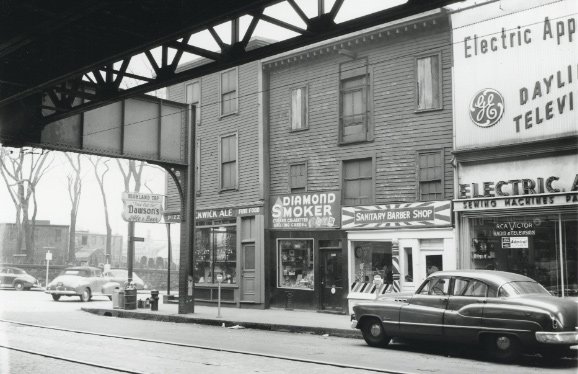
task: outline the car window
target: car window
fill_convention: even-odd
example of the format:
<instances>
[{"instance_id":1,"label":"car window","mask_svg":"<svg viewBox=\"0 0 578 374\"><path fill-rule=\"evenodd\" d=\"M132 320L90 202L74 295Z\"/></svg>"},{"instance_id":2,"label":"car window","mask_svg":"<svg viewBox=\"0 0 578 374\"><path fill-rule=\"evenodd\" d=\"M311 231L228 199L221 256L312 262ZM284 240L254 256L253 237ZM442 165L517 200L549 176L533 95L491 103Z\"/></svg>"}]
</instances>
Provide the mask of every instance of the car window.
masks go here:
<instances>
[{"instance_id":1,"label":"car window","mask_svg":"<svg viewBox=\"0 0 578 374\"><path fill-rule=\"evenodd\" d=\"M418 292L420 294L427 295L429 292L431 282L432 284L432 279L426 281L421 287Z\"/></svg>"},{"instance_id":2,"label":"car window","mask_svg":"<svg viewBox=\"0 0 578 374\"><path fill-rule=\"evenodd\" d=\"M432 295L448 295L449 291L449 278L443 278L439 277L432 285L429 294Z\"/></svg>"},{"instance_id":3,"label":"car window","mask_svg":"<svg viewBox=\"0 0 578 374\"><path fill-rule=\"evenodd\" d=\"M503 285L499 293L500 297L504 297L517 295L534 294L538 294L551 295L543 286L536 282L530 281L518 281L516 282L511 282Z\"/></svg>"},{"instance_id":4,"label":"car window","mask_svg":"<svg viewBox=\"0 0 578 374\"><path fill-rule=\"evenodd\" d=\"M468 285L466 289L463 294L463 296L481 297L485 297L487 294L488 286L484 283L480 281L476 280L472 280Z\"/></svg>"},{"instance_id":5,"label":"car window","mask_svg":"<svg viewBox=\"0 0 578 374\"><path fill-rule=\"evenodd\" d=\"M469 281L468 279L459 278L455 278L454 283L453 295L456 296L461 296L467 288Z\"/></svg>"},{"instance_id":6,"label":"car window","mask_svg":"<svg viewBox=\"0 0 578 374\"><path fill-rule=\"evenodd\" d=\"M14 274L25 274L25 271L20 269L11 269Z\"/></svg>"}]
</instances>

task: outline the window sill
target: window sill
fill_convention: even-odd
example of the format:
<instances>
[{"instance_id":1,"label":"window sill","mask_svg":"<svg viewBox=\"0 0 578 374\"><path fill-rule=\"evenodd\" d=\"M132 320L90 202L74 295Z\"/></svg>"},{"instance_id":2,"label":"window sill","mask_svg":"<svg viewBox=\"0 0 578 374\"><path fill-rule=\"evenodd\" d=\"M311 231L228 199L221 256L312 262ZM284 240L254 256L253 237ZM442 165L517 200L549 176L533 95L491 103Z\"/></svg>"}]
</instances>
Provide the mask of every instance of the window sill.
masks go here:
<instances>
[{"instance_id":1,"label":"window sill","mask_svg":"<svg viewBox=\"0 0 578 374\"><path fill-rule=\"evenodd\" d=\"M437 108L418 109L415 109L414 112L416 114L432 112L441 111L445 108L442 107L439 107Z\"/></svg>"},{"instance_id":2,"label":"window sill","mask_svg":"<svg viewBox=\"0 0 578 374\"><path fill-rule=\"evenodd\" d=\"M340 146L344 146L361 144L366 143L373 143L374 141L374 139L372 138L370 139L364 140L360 140L347 142L339 141L338 144Z\"/></svg>"},{"instance_id":3,"label":"window sill","mask_svg":"<svg viewBox=\"0 0 578 374\"><path fill-rule=\"evenodd\" d=\"M199 287L200 288L216 288L218 287L218 283L195 283L195 288ZM221 288L237 288L239 287L238 284L221 283Z\"/></svg>"},{"instance_id":4,"label":"window sill","mask_svg":"<svg viewBox=\"0 0 578 374\"><path fill-rule=\"evenodd\" d=\"M237 192L238 190L239 189L235 187L233 188L228 188L219 190L218 194L229 192Z\"/></svg>"},{"instance_id":5,"label":"window sill","mask_svg":"<svg viewBox=\"0 0 578 374\"><path fill-rule=\"evenodd\" d=\"M309 130L309 127L304 127L306 128L296 129L290 129L289 132L292 133L297 133Z\"/></svg>"},{"instance_id":6,"label":"window sill","mask_svg":"<svg viewBox=\"0 0 578 374\"><path fill-rule=\"evenodd\" d=\"M239 115L239 112L237 111L235 112L225 114L221 114L219 118L219 120L220 120L233 116Z\"/></svg>"}]
</instances>

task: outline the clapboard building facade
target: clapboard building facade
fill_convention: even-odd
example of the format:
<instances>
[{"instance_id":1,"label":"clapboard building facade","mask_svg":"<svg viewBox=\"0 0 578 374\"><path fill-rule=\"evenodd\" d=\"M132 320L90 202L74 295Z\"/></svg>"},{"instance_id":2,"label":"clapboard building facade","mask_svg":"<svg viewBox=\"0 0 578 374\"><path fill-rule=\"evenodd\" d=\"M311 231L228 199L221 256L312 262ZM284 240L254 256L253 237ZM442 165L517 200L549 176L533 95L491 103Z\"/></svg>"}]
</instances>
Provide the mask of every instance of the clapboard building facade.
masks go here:
<instances>
[{"instance_id":1,"label":"clapboard building facade","mask_svg":"<svg viewBox=\"0 0 578 374\"><path fill-rule=\"evenodd\" d=\"M264 188L263 173L264 165L262 120L260 122L260 62L257 61L168 87L168 99L189 104L196 109L195 115L196 141L194 148L196 161L195 200L195 216L196 220L194 262L195 303L216 303L218 295L217 275L222 273L223 279L221 296L223 303L239 307L264 307L264 240ZM181 213L181 200L172 177L167 177L167 212ZM262 40L251 40L248 48L257 48L267 42ZM201 58L179 68L184 69L206 62Z\"/></svg>"},{"instance_id":2,"label":"clapboard building facade","mask_svg":"<svg viewBox=\"0 0 578 374\"><path fill-rule=\"evenodd\" d=\"M451 34L448 14L441 9L280 55L263 61L265 127L268 131L267 140L269 198L267 210L266 251L267 303L274 307L290 307L345 312L348 306L347 295L352 301L374 297L373 276L378 275L387 282L382 292L412 290L427 275L428 269L455 269L454 237L450 211L454 188L452 160L452 61Z\"/></svg>"}]
</instances>

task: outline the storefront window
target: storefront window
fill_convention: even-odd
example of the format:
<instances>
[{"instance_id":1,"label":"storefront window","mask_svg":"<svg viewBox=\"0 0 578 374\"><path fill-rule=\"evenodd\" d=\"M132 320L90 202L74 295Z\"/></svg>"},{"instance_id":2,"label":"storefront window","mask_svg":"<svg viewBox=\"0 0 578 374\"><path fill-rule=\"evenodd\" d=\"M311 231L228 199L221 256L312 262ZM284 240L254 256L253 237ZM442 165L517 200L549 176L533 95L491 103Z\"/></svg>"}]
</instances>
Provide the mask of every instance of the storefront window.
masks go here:
<instances>
[{"instance_id":1,"label":"storefront window","mask_svg":"<svg viewBox=\"0 0 578 374\"><path fill-rule=\"evenodd\" d=\"M232 284L236 283L237 264L236 241L236 225L224 225L221 226L197 228L196 232L195 251L195 257L194 262L195 266L194 273L196 283L216 283L216 275L223 274L223 283Z\"/></svg>"},{"instance_id":2,"label":"storefront window","mask_svg":"<svg viewBox=\"0 0 578 374\"><path fill-rule=\"evenodd\" d=\"M367 242L357 241L351 243L354 250L354 274L353 278L355 283L367 283L372 282L375 275L380 275L386 284L393 284L392 265L392 247L391 242Z\"/></svg>"},{"instance_id":3,"label":"storefront window","mask_svg":"<svg viewBox=\"0 0 578 374\"><path fill-rule=\"evenodd\" d=\"M302 240L284 239L279 239L277 244L278 254L278 288L292 288L308 290L313 290L314 286L313 247L313 239Z\"/></svg>"},{"instance_id":4,"label":"storefront window","mask_svg":"<svg viewBox=\"0 0 578 374\"><path fill-rule=\"evenodd\" d=\"M578 296L577 268L576 264L578 249L576 233L577 223L575 215L527 215L523 216L511 216L470 218L470 256L472 269L488 269L508 271L525 275L539 282L554 295L562 295L562 288L566 296Z\"/></svg>"}]
</instances>

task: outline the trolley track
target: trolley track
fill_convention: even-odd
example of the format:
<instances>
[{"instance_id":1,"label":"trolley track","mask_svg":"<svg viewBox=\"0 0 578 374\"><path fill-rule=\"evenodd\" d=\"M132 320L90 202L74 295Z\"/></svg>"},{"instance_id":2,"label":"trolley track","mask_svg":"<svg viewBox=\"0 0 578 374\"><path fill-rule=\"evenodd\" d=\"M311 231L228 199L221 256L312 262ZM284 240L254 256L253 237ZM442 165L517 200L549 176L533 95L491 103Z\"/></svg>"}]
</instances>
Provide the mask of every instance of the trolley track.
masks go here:
<instances>
[{"instance_id":1,"label":"trolley track","mask_svg":"<svg viewBox=\"0 0 578 374\"><path fill-rule=\"evenodd\" d=\"M174 342L169 341L110 334L71 329L52 326L47 326L10 320L0 319L1 323L28 327L31 328L51 330L69 333L130 341L147 343L217 352L222 353L227 353L293 362L336 368L379 373L396 374L416 374L410 372L355 365L337 363L319 360L256 352L204 345ZM0 348L16 351L23 353L34 355L96 368L100 368L121 373L132 373L139 374L146 373L146 371L139 371L103 364L53 354L15 347L4 344L0 344Z\"/></svg>"}]
</instances>

